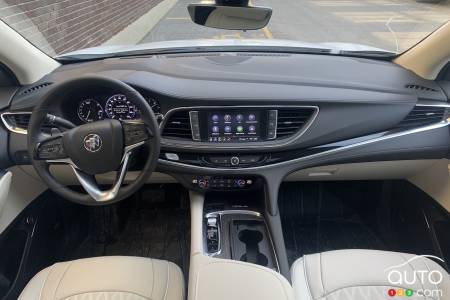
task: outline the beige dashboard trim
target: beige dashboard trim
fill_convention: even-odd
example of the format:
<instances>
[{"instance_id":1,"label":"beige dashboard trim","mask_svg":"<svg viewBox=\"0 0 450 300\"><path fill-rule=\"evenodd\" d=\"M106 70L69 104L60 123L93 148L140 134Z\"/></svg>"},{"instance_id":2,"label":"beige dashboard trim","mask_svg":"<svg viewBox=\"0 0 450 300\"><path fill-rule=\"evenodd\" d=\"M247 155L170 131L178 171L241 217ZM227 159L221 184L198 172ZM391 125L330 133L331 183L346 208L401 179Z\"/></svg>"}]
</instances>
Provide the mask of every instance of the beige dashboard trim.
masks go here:
<instances>
[{"instance_id":1,"label":"beige dashboard trim","mask_svg":"<svg viewBox=\"0 0 450 300\"><path fill-rule=\"evenodd\" d=\"M395 63L409 70L426 79L435 80L440 71L450 59L450 21L449 21L415 46L402 54L393 61Z\"/></svg>"},{"instance_id":2,"label":"beige dashboard trim","mask_svg":"<svg viewBox=\"0 0 450 300\"><path fill-rule=\"evenodd\" d=\"M437 160L437 161L420 172L416 174L409 176L407 179L438 202L440 204L450 213L450 160L448 159Z\"/></svg>"},{"instance_id":3,"label":"beige dashboard trim","mask_svg":"<svg viewBox=\"0 0 450 300\"><path fill-rule=\"evenodd\" d=\"M61 65L55 60L48 56L29 42L23 37L2 21L0 19L0 39L5 47L0 47L0 61L9 67L14 73L22 85L32 84Z\"/></svg>"},{"instance_id":4,"label":"beige dashboard trim","mask_svg":"<svg viewBox=\"0 0 450 300\"><path fill-rule=\"evenodd\" d=\"M333 181L356 180L387 180L404 179L415 175L436 164L440 160L433 160L409 160L368 162L344 164L329 165L303 169L290 174L283 180L288 182L307 181Z\"/></svg>"},{"instance_id":5,"label":"beige dashboard trim","mask_svg":"<svg viewBox=\"0 0 450 300\"><path fill-rule=\"evenodd\" d=\"M26 169L19 166L14 166L8 170L11 174L11 183L8 196L3 206L2 212L0 216L0 233L2 233L8 226L20 213L24 209L43 192L47 189L47 187L36 174L28 173Z\"/></svg>"},{"instance_id":6,"label":"beige dashboard trim","mask_svg":"<svg viewBox=\"0 0 450 300\"><path fill-rule=\"evenodd\" d=\"M441 160L432 159L430 160L409 160L383 161L327 165L298 170L288 175L284 180L289 182L304 181L358 180L408 179L434 165ZM80 185L69 166L61 165L52 165L51 172L60 179L62 183L69 185ZM153 172L151 177L147 181L147 183L159 184L170 183L175 183L178 181L168 174L157 172ZM115 171L99 175L95 177L100 184L109 184L113 183L116 175ZM134 180L138 176L139 171L129 171L124 181L126 183ZM39 177L35 172L33 166L20 166L23 170L37 178Z\"/></svg>"}]
</instances>

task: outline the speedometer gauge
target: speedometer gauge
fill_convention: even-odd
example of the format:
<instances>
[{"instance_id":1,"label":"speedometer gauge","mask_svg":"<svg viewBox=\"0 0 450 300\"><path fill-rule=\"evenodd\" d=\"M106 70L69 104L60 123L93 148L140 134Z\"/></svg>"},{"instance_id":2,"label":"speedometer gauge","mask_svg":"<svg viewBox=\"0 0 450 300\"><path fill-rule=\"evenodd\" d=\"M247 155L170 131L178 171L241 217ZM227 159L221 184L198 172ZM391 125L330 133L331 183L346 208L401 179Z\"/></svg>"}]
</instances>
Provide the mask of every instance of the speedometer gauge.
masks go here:
<instances>
[{"instance_id":1,"label":"speedometer gauge","mask_svg":"<svg viewBox=\"0 0 450 300\"><path fill-rule=\"evenodd\" d=\"M80 119L85 122L92 122L100 120L102 121L104 112L102 107L96 100L92 99L85 99L80 102L78 107L78 111L77 112Z\"/></svg>"},{"instance_id":2,"label":"speedometer gauge","mask_svg":"<svg viewBox=\"0 0 450 300\"><path fill-rule=\"evenodd\" d=\"M114 119L123 120L130 119L134 119L136 116L136 108L134 104L128 100L125 95L120 94L112 96L107 100L105 108L107 114L109 118Z\"/></svg>"}]
</instances>

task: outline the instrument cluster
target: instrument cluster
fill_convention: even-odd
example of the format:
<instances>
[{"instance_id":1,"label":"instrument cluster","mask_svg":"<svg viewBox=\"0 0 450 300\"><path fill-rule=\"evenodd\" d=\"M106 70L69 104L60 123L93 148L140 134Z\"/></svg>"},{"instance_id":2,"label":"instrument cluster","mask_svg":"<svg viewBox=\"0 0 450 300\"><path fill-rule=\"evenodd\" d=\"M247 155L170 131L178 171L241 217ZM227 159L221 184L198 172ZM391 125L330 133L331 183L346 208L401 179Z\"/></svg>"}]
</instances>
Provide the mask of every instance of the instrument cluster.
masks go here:
<instances>
[{"instance_id":1,"label":"instrument cluster","mask_svg":"<svg viewBox=\"0 0 450 300\"><path fill-rule=\"evenodd\" d=\"M114 94L114 95L90 97L81 98L77 105L77 115L80 121L86 123L107 119L127 120L140 119L140 111L132 101L127 99L125 95L119 94ZM145 97L155 114L160 114L161 110L159 102L155 98Z\"/></svg>"}]
</instances>

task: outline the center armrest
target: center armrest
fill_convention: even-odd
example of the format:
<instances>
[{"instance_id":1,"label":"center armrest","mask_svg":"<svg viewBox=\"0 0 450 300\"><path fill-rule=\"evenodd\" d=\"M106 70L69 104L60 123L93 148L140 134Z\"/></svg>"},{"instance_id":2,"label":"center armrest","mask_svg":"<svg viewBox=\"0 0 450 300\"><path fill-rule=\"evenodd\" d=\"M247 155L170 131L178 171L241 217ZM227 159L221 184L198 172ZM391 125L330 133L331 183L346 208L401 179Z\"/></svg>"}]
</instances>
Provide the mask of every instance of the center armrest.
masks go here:
<instances>
[{"instance_id":1,"label":"center armrest","mask_svg":"<svg viewBox=\"0 0 450 300\"><path fill-rule=\"evenodd\" d=\"M278 273L270 269L257 265L233 260L212 258L201 254L191 256L189 289L188 300L228 300L232 299L259 300L290 300L294 299L292 288L286 279Z\"/></svg>"}]
</instances>

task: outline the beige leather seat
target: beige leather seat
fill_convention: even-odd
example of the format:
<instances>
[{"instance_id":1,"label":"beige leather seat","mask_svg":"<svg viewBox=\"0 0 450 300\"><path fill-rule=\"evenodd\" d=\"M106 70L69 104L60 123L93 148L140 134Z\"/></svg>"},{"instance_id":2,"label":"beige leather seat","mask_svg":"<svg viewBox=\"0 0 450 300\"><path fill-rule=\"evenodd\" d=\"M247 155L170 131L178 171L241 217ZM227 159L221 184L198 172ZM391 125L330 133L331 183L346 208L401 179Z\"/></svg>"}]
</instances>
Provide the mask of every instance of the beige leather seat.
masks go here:
<instances>
[{"instance_id":1,"label":"beige leather seat","mask_svg":"<svg viewBox=\"0 0 450 300\"><path fill-rule=\"evenodd\" d=\"M142 300L146 299L157 300L184 300L184 279L180 268L171 262L139 257L126 257L112 256L83 259L54 264L38 273L26 286L19 298L25 300L46 299L57 300L93 300L97 299L108 300Z\"/></svg>"},{"instance_id":2,"label":"beige leather seat","mask_svg":"<svg viewBox=\"0 0 450 300\"><path fill-rule=\"evenodd\" d=\"M450 299L450 275L439 265L430 259L402 253L371 250L340 250L308 255L304 256L296 261L291 268L292 283L296 300L360 300L399 299L403 298L413 300L419 299L426 300L439 300ZM398 293L404 293L393 297L388 294L390 289L394 289ZM409 288L413 291L413 295L408 297L405 293ZM439 274L443 275L440 283ZM422 274L425 280L421 280ZM431 275L431 281L427 276Z\"/></svg>"}]
</instances>

